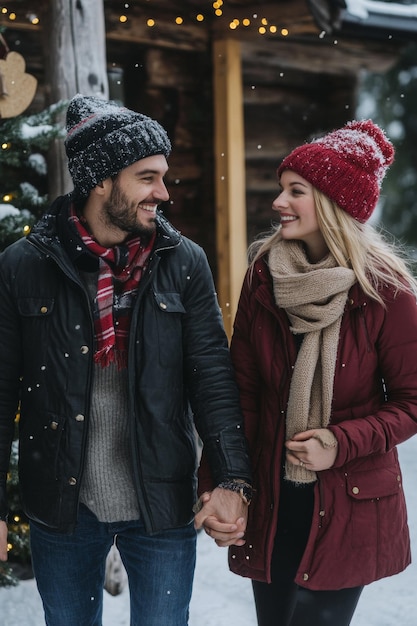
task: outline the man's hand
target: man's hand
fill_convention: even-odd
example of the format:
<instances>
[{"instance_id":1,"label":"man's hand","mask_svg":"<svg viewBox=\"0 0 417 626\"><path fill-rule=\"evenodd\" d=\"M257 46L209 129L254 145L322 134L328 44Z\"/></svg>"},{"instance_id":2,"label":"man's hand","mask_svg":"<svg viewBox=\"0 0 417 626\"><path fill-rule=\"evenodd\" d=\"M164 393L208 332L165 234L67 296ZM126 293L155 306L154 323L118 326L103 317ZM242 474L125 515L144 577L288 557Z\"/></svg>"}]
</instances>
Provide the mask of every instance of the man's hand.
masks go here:
<instances>
[{"instance_id":1,"label":"man's hand","mask_svg":"<svg viewBox=\"0 0 417 626\"><path fill-rule=\"evenodd\" d=\"M218 546L225 547L232 545L241 546L245 544L244 535L246 528L248 510L248 505L243 502L241 495L232 491L221 488L215 488L211 493L205 492L201 497L202 507L200 511L196 514L194 524L196 529L203 527L206 533L213 538Z\"/></svg>"},{"instance_id":2,"label":"man's hand","mask_svg":"<svg viewBox=\"0 0 417 626\"><path fill-rule=\"evenodd\" d=\"M7 561L7 538L8 532L7 525L5 521L0 521L0 561Z\"/></svg>"},{"instance_id":3,"label":"man's hand","mask_svg":"<svg viewBox=\"0 0 417 626\"><path fill-rule=\"evenodd\" d=\"M337 442L330 430L326 429L313 429L296 434L289 440L285 444L287 451L286 456L288 461L295 465L303 465L308 469L314 471L320 471L328 469L332 467L336 459L337 453Z\"/></svg>"}]
</instances>

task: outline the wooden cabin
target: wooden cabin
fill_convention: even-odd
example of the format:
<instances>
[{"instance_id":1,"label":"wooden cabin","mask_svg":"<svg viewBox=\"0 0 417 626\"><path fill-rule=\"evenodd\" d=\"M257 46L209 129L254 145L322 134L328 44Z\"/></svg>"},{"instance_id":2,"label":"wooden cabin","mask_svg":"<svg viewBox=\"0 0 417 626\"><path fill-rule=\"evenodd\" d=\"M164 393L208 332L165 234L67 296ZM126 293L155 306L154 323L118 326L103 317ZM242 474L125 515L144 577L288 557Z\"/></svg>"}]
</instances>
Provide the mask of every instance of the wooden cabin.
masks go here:
<instances>
[{"instance_id":1,"label":"wooden cabin","mask_svg":"<svg viewBox=\"0 0 417 626\"><path fill-rule=\"evenodd\" d=\"M356 91L363 70L385 72L395 62L402 47L416 35L417 18L409 4L395 3L330 0L276 0L271 2L178 0L104 0L107 59L110 97L119 100L129 107L156 118L166 127L174 145L167 180L171 199L164 212L174 225L206 250L215 278L227 330L229 334L246 264L246 246L256 235L269 228L272 219L271 204L277 190L276 169L281 159L295 146L314 136L339 126L355 116ZM48 21L52 0L8 0L0 17L8 47L24 55L28 71L37 77L39 87L31 109L40 110L51 103L47 72L48 32L55 26ZM69 10L82 10L83 0L69 0Z\"/></svg>"}]
</instances>

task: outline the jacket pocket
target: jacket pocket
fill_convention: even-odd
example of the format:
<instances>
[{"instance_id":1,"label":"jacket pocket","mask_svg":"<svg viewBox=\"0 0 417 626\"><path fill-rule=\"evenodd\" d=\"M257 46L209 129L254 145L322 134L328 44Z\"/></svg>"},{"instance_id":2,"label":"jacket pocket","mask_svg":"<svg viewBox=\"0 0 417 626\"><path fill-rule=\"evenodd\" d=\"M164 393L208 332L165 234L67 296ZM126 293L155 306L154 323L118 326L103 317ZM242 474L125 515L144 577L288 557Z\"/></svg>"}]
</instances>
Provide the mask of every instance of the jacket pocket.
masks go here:
<instances>
[{"instance_id":1,"label":"jacket pocket","mask_svg":"<svg viewBox=\"0 0 417 626\"><path fill-rule=\"evenodd\" d=\"M180 293L174 292L154 292L154 298L156 306L155 320L158 342L155 344L155 335L153 338L153 345L158 346L159 358L159 365L163 368L177 367L179 363L182 363L182 341L183 337L182 326L183 317L186 312Z\"/></svg>"},{"instance_id":2,"label":"jacket pocket","mask_svg":"<svg viewBox=\"0 0 417 626\"><path fill-rule=\"evenodd\" d=\"M399 501L403 496L401 475L398 468L392 467L375 470L354 472L346 475L346 487L351 506L350 518L352 547L371 546L375 541L377 546L381 538L396 532L398 517L403 512Z\"/></svg>"},{"instance_id":3,"label":"jacket pocket","mask_svg":"<svg viewBox=\"0 0 417 626\"><path fill-rule=\"evenodd\" d=\"M54 298L27 297L29 298L18 298L17 303L19 314L24 317L44 317L52 313L54 305Z\"/></svg>"}]
</instances>

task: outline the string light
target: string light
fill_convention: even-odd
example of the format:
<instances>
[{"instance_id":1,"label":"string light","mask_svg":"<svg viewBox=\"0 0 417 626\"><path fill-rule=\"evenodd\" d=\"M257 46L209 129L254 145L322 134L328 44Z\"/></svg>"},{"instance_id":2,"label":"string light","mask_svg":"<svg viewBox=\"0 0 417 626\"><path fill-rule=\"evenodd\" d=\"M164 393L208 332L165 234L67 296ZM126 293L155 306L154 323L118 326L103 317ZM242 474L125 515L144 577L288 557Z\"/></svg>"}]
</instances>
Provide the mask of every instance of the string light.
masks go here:
<instances>
[{"instance_id":1,"label":"string light","mask_svg":"<svg viewBox=\"0 0 417 626\"><path fill-rule=\"evenodd\" d=\"M268 18L259 16L255 13L250 17L246 17L239 20L238 18L232 19L229 23L229 30L236 30L240 27L248 28L252 26L258 29L259 34L264 35L268 32L271 36L279 34L285 38L290 34L287 28L283 28L279 29L276 25L270 24ZM221 17L224 15L224 0L213 0L211 5L214 16ZM0 8L0 14L7 15L8 19L12 21L17 20L17 13L8 11L10 10L4 6ZM32 25L36 26L40 24L40 18L35 14L26 14L26 18ZM175 18L175 24L181 26L185 24L186 16L177 15ZM195 21L202 24L206 19L206 15L202 13L195 14ZM146 25L150 28L155 27L157 23L156 19L150 17L146 19ZM129 20L128 14L120 14L118 19L120 24L126 24ZM125 10L131 9L131 4L127 0L123 5Z\"/></svg>"},{"instance_id":2,"label":"string light","mask_svg":"<svg viewBox=\"0 0 417 626\"><path fill-rule=\"evenodd\" d=\"M10 202L12 200L13 196L10 194L5 194L3 197L3 201L6 202Z\"/></svg>"},{"instance_id":3,"label":"string light","mask_svg":"<svg viewBox=\"0 0 417 626\"><path fill-rule=\"evenodd\" d=\"M26 15L27 19L31 22L31 24L35 25L39 24L40 21L38 16L34 13L27 13Z\"/></svg>"}]
</instances>

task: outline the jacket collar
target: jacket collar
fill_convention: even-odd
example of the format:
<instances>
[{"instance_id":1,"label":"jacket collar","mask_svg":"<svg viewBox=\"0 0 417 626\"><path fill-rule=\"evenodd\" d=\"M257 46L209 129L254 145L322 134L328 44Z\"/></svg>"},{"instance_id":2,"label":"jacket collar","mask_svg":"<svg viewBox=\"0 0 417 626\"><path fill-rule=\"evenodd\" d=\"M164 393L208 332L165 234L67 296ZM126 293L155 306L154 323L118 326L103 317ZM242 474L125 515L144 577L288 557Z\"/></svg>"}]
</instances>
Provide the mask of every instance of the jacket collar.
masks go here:
<instances>
[{"instance_id":1,"label":"jacket collar","mask_svg":"<svg viewBox=\"0 0 417 626\"><path fill-rule=\"evenodd\" d=\"M68 226L68 219L69 209L72 199L70 194L58 197L40 219L34 226L27 239L44 244L55 249L58 254L60 248L64 247L70 258L73 262L77 262L81 256L86 255L85 250L77 244L80 243L74 238ZM164 250L175 248L181 243L182 237L181 233L173 227L171 223L163 216L162 212L158 210L156 218L156 224L157 234L155 242L154 251L158 253Z\"/></svg>"}]
</instances>

